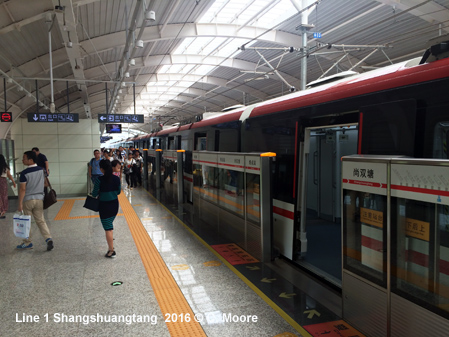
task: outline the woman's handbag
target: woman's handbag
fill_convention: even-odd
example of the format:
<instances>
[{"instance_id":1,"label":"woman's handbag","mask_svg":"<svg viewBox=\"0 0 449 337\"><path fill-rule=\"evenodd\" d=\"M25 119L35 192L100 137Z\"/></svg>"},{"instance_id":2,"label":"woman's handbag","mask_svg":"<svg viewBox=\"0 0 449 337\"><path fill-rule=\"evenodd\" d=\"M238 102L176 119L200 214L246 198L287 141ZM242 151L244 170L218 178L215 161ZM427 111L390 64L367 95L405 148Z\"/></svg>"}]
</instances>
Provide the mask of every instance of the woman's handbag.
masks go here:
<instances>
[{"instance_id":1,"label":"woman's handbag","mask_svg":"<svg viewBox=\"0 0 449 337\"><path fill-rule=\"evenodd\" d=\"M25 215L22 213L17 213L13 215L13 227L14 233L16 237L27 239L29 236L31 224L31 216L29 215Z\"/></svg>"},{"instance_id":2,"label":"woman's handbag","mask_svg":"<svg viewBox=\"0 0 449 337\"><path fill-rule=\"evenodd\" d=\"M85 202L83 207L95 212L98 212L99 210L99 199L97 198L92 197L91 195L87 195Z\"/></svg>"},{"instance_id":3,"label":"woman's handbag","mask_svg":"<svg viewBox=\"0 0 449 337\"><path fill-rule=\"evenodd\" d=\"M54 189L52 189L49 179L46 177L45 176L45 181L46 181L49 187L49 191L48 188L46 188L44 190L45 192L43 204L43 209L46 209L57 202L57 197L56 193Z\"/></svg>"}]
</instances>

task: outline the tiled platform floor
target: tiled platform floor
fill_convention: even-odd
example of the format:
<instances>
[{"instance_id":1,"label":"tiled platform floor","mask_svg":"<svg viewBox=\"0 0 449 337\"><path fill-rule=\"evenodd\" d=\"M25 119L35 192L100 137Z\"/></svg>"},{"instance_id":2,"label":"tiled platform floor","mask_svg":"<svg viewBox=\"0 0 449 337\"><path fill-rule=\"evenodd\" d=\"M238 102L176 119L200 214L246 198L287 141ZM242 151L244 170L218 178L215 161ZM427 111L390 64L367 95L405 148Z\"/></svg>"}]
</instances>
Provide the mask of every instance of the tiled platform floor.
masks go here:
<instances>
[{"instance_id":1,"label":"tiled platform floor","mask_svg":"<svg viewBox=\"0 0 449 337\"><path fill-rule=\"evenodd\" d=\"M75 200L69 215L62 220L55 220L65 201L61 199L45 213L55 245L54 251L47 252L46 247L35 225L33 234L34 249L23 251L14 248L21 240L14 237L12 229L12 217L15 204L12 200L6 219L0 220L0 336L170 336L165 317L157 300L127 223L125 216L118 216L114 223L115 248L117 252L117 259L105 259L107 246L99 218L91 217L94 213L82 208L83 200ZM199 322L206 336L302 336L280 316L245 283L175 219L166 209L156 202L142 188L124 192L135 213L148 233ZM257 316L257 322L223 322L223 314L242 316ZM121 317L132 321L124 322L93 322L98 318L107 320ZM145 316L154 321L144 323L133 321ZM181 313L173 312L177 320L186 319ZM111 286L114 281L124 282L119 286ZM57 322L62 317L69 322Z\"/></svg>"}]
</instances>

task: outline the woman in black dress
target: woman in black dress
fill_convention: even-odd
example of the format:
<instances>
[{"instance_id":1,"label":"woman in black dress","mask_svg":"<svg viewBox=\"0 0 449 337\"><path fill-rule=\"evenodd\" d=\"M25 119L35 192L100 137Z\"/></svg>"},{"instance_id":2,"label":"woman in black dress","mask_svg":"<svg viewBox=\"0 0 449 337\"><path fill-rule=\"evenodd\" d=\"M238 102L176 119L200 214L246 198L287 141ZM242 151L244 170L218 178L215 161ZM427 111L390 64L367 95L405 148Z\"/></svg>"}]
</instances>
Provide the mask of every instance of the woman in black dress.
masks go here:
<instances>
[{"instance_id":1,"label":"woman in black dress","mask_svg":"<svg viewBox=\"0 0 449 337\"><path fill-rule=\"evenodd\" d=\"M113 174L111 163L108 159L101 160L99 165L103 175L98 178L95 182L92 194L93 198L99 196L99 213L101 222L105 231L107 243L108 243L108 251L104 257L112 258L116 256L113 245L113 222L118 212L119 205L118 196L121 191L121 186L120 179Z\"/></svg>"}]
</instances>

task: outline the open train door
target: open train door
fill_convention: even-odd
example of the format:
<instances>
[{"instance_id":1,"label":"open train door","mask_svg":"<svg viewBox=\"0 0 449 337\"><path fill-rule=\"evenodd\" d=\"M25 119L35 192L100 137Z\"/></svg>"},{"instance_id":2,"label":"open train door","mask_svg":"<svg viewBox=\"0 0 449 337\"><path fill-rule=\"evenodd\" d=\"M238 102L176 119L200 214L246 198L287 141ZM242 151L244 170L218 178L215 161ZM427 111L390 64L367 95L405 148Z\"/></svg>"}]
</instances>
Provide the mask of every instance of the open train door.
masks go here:
<instances>
[{"instance_id":1,"label":"open train door","mask_svg":"<svg viewBox=\"0 0 449 337\"><path fill-rule=\"evenodd\" d=\"M357 124L347 124L345 125L335 125L306 128L304 142L301 147L301 165L298 207L301 212L299 228L300 250L296 262L308 269L338 285L341 285L341 170L340 157L357 153L358 128Z\"/></svg>"}]
</instances>

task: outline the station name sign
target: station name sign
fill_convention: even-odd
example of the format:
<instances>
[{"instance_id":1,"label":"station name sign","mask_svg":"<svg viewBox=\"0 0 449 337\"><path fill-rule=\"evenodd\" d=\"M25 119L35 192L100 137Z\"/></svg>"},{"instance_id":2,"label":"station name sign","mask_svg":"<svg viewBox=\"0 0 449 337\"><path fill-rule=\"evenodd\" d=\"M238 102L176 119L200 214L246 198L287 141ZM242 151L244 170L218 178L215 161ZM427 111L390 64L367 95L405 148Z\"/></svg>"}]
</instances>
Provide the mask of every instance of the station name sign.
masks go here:
<instances>
[{"instance_id":1,"label":"station name sign","mask_svg":"<svg viewBox=\"0 0 449 337\"><path fill-rule=\"evenodd\" d=\"M29 113L27 114L28 120L28 122L48 122L69 123L79 123L79 114L75 113Z\"/></svg>"},{"instance_id":2,"label":"station name sign","mask_svg":"<svg viewBox=\"0 0 449 337\"><path fill-rule=\"evenodd\" d=\"M144 123L144 115L142 114L99 114L98 117L98 122L101 123Z\"/></svg>"}]
</instances>

